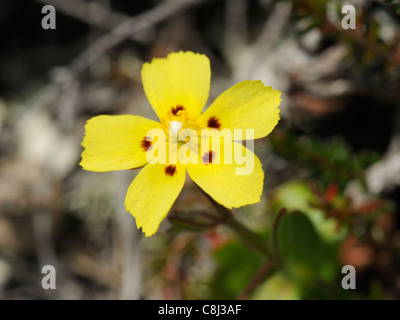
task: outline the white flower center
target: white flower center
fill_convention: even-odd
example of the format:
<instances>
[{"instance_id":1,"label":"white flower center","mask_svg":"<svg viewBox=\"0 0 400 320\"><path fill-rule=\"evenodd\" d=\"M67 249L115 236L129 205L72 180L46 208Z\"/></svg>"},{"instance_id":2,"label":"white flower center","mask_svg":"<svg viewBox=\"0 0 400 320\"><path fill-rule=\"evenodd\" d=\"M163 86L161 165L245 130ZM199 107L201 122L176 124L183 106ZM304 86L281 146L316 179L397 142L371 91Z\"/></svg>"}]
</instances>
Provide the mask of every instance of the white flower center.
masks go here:
<instances>
[{"instance_id":1,"label":"white flower center","mask_svg":"<svg viewBox=\"0 0 400 320\"><path fill-rule=\"evenodd\" d=\"M176 138L178 137L179 132L181 129L183 125L183 123L179 121L170 121L169 124L169 135L170 135Z\"/></svg>"}]
</instances>

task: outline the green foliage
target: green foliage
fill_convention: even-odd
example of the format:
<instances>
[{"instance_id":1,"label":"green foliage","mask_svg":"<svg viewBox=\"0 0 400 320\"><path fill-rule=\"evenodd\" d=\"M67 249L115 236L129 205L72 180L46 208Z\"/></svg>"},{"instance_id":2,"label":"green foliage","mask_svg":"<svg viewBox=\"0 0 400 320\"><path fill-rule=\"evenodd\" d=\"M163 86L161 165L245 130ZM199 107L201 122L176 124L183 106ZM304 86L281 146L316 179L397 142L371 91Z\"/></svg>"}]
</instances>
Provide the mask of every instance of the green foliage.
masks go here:
<instances>
[{"instance_id":1,"label":"green foliage","mask_svg":"<svg viewBox=\"0 0 400 320\"><path fill-rule=\"evenodd\" d=\"M308 136L296 136L293 132L287 131L283 131L278 134L272 135L270 139L274 151L290 161L296 161L307 168L311 177L317 178L320 183L325 186L332 182L336 182L342 187L348 183L351 179L363 179L364 175L364 171L366 167L379 160L379 155L376 151L368 150L354 152L349 144L339 137L335 137L329 141L324 141L316 137Z\"/></svg>"},{"instance_id":2,"label":"green foliage","mask_svg":"<svg viewBox=\"0 0 400 320\"><path fill-rule=\"evenodd\" d=\"M272 292L276 291L276 298L291 299L327 299L342 298L350 293L344 293L340 285L340 271L339 250L348 233L348 228L346 224L340 224L338 218L329 216L324 207L324 197L320 195L306 183L299 181L293 181L280 186L271 197L269 211L277 213L282 206L288 210L282 217L275 232L278 251L282 264L277 278L272 278L263 283L254 294L254 298L260 299L270 297ZM338 194L330 200L339 208L346 206L347 202L342 202L342 197ZM274 238L269 240L273 242Z\"/></svg>"},{"instance_id":3,"label":"green foliage","mask_svg":"<svg viewBox=\"0 0 400 320\"><path fill-rule=\"evenodd\" d=\"M215 253L215 260L217 267L213 281L210 285L212 294L211 299L235 299L249 283L249 282L264 262L262 257L245 247L237 240L226 245Z\"/></svg>"},{"instance_id":4,"label":"green foliage","mask_svg":"<svg viewBox=\"0 0 400 320\"><path fill-rule=\"evenodd\" d=\"M317 206L322 205L321 200L306 183L294 181L280 186L272 197L268 211L276 213L283 207L287 208L288 212L284 213L278 225L276 232L271 231L274 226L270 223L263 228L262 237L266 243L272 244L276 241L278 251L281 263L277 271L267 280L261 284L251 297L253 299L296 299L319 298L323 299L337 297L341 294L340 279L340 270L338 254L340 246L346 235L347 230L345 226L338 228L337 220L329 216ZM212 285L213 298L229 297L228 299L237 297L248 284L265 261L257 255L244 247L242 243L237 240L221 248L215 255L215 260L218 267ZM276 239L272 239L276 233ZM239 260L234 257L241 257Z\"/></svg>"}]
</instances>

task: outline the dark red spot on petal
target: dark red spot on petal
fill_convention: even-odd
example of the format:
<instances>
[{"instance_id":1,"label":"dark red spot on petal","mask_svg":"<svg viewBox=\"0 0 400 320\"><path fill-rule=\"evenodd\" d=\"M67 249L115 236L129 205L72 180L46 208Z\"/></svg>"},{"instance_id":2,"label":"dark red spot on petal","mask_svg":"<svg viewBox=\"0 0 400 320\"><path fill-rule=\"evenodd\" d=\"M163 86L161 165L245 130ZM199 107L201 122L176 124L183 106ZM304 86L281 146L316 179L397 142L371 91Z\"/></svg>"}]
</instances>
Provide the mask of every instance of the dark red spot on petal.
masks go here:
<instances>
[{"instance_id":1,"label":"dark red spot on petal","mask_svg":"<svg viewBox=\"0 0 400 320\"><path fill-rule=\"evenodd\" d=\"M211 116L208 121L207 125L210 129L211 128L219 129L221 126L220 120L214 116Z\"/></svg>"},{"instance_id":2,"label":"dark red spot on petal","mask_svg":"<svg viewBox=\"0 0 400 320\"><path fill-rule=\"evenodd\" d=\"M205 164L210 164L212 163L214 158L215 158L215 153L214 151L210 151L206 153L202 156L202 162Z\"/></svg>"},{"instance_id":3,"label":"dark red spot on petal","mask_svg":"<svg viewBox=\"0 0 400 320\"><path fill-rule=\"evenodd\" d=\"M172 108L171 111L173 115L177 115L178 111L183 111L185 108L181 105L177 105L177 106Z\"/></svg>"},{"instance_id":4,"label":"dark red spot on petal","mask_svg":"<svg viewBox=\"0 0 400 320\"><path fill-rule=\"evenodd\" d=\"M176 171L176 167L172 165L168 165L165 169L165 174L172 177L175 173Z\"/></svg>"},{"instance_id":5,"label":"dark red spot on petal","mask_svg":"<svg viewBox=\"0 0 400 320\"><path fill-rule=\"evenodd\" d=\"M148 137L144 137L142 141L141 142L141 146L144 150L145 151L146 151L151 147L152 143L152 142L147 139L149 139Z\"/></svg>"}]
</instances>

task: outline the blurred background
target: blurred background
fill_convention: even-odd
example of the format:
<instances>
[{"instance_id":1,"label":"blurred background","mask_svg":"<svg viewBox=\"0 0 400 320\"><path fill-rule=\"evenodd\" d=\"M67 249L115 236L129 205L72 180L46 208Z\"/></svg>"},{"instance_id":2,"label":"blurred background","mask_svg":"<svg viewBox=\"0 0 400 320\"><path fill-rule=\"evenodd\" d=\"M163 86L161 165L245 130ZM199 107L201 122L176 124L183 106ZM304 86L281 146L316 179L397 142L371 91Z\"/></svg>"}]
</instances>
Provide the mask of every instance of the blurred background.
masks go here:
<instances>
[{"instance_id":1,"label":"blurred background","mask_svg":"<svg viewBox=\"0 0 400 320\"><path fill-rule=\"evenodd\" d=\"M0 299L234 299L239 296L249 299L400 299L400 1L272 0L154 0L133 1L115 0L2 0L0 4L0 30L2 42L0 53ZM264 192L260 203L235 210L235 217L269 245L275 217L282 208L288 209L278 228L278 242L283 261L280 269L251 283L266 261L249 248L227 227L192 220L195 213L213 211L209 201L189 179L167 218L153 237L145 239L124 207L126 190L137 171L98 173L82 171L79 165L85 121L98 114L135 114L157 119L143 92L140 71L143 63L177 50L189 50L206 54L210 58L212 71L211 90L208 105L223 91L241 80L259 80L282 92L281 119L274 131L266 138L255 141L255 151L262 161L265 172ZM44 290L41 285L43 265L52 265L57 269L56 290ZM341 286L343 265L353 265L356 269L356 290L344 290ZM356 29L342 29L342 6L352 3L356 10ZM43 8L48 3L56 8L56 29L42 29Z\"/></svg>"}]
</instances>

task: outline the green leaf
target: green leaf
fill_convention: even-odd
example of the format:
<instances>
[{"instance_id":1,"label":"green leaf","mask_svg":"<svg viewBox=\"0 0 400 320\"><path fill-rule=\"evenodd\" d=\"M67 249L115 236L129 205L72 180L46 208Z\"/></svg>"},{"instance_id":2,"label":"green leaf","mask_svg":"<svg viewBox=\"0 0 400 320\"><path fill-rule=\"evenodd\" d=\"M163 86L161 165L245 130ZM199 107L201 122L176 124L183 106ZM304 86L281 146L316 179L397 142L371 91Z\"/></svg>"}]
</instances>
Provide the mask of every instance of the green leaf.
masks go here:
<instances>
[{"instance_id":1,"label":"green leaf","mask_svg":"<svg viewBox=\"0 0 400 320\"><path fill-rule=\"evenodd\" d=\"M303 294L307 295L311 294L320 297L325 293L322 289L322 284L328 285L333 282L339 272L339 268L337 256L337 247L329 244L325 242L321 239L309 218L304 213L298 212L288 212L283 216L277 231L278 233L278 248L284 263L284 270L287 276L303 290Z\"/></svg>"},{"instance_id":2,"label":"green leaf","mask_svg":"<svg viewBox=\"0 0 400 320\"><path fill-rule=\"evenodd\" d=\"M321 201L306 183L298 181L292 181L281 186L274 195L273 200L272 211L277 212L283 207L290 211L301 211L308 216L308 217L313 224L320 236L326 241L336 243L344 238L346 232L344 228L338 231L336 219L331 218L327 218L325 214L322 210L317 208Z\"/></svg>"}]
</instances>

